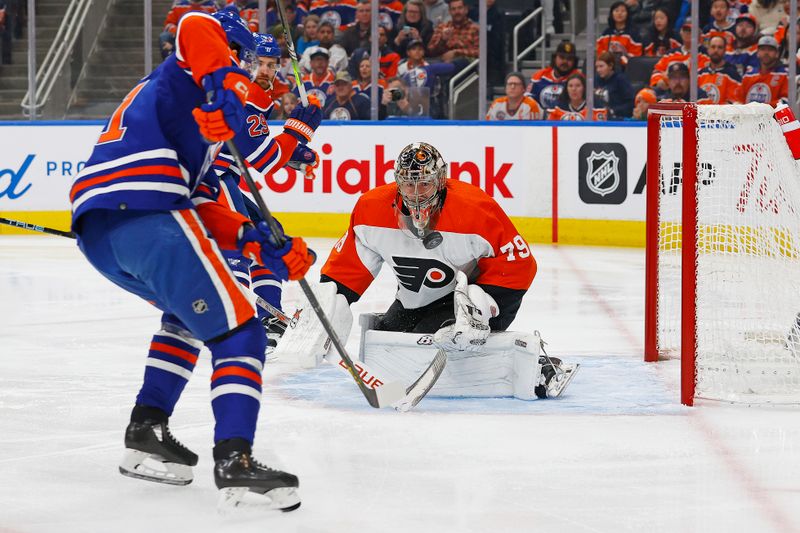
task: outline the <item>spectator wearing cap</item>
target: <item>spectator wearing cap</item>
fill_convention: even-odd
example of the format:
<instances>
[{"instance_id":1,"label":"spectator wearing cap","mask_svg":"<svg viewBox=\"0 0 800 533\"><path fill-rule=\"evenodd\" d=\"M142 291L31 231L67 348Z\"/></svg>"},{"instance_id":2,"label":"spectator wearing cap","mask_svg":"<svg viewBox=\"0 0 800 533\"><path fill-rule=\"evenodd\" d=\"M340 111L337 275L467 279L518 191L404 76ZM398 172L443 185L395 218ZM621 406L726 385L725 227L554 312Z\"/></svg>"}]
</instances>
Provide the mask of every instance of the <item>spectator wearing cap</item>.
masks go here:
<instances>
[{"instance_id":1,"label":"spectator wearing cap","mask_svg":"<svg viewBox=\"0 0 800 533\"><path fill-rule=\"evenodd\" d=\"M542 109L550 109L556 106L558 102L568 76L581 72L577 67L577 58L574 44L568 41L562 41L557 47L555 52L551 58L550 66L533 73L527 92L537 101Z\"/></svg>"},{"instance_id":2,"label":"spectator wearing cap","mask_svg":"<svg viewBox=\"0 0 800 533\"><path fill-rule=\"evenodd\" d=\"M355 21L349 24L339 37L339 43L346 51L349 57L357 48L369 47L370 43L371 23L371 8L368 0L359 0L355 10Z\"/></svg>"},{"instance_id":3,"label":"spectator wearing cap","mask_svg":"<svg viewBox=\"0 0 800 533\"><path fill-rule=\"evenodd\" d=\"M428 55L432 57L441 56L441 61L456 64L459 69L464 67L472 59L478 57L479 35L479 26L468 17L468 9L464 0L450 0L449 9L451 20L436 27L427 49Z\"/></svg>"},{"instance_id":4,"label":"spectator wearing cap","mask_svg":"<svg viewBox=\"0 0 800 533\"><path fill-rule=\"evenodd\" d=\"M394 49L399 53L401 57L406 57L406 50L410 41L420 41L427 47L433 34L433 25L426 17L424 4L422 0L408 0L404 7L396 28L390 35L390 39L394 45Z\"/></svg>"},{"instance_id":5,"label":"spectator wearing cap","mask_svg":"<svg viewBox=\"0 0 800 533\"><path fill-rule=\"evenodd\" d=\"M648 56L663 56L670 51L681 47L681 43L680 39L673 29L672 24L668 10L660 7L653 10L652 23L645 33L643 55Z\"/></svg>"},{"instance_id":6,"label":"spectator wearing cap","mask_svg":"<svg viewBox=\"0 0 800 533\"><path fill-rule=\"evenodd\" d=\"M547 120L576 121L583 121L587 120L586 93L586 85L584 76L580 72L569 76L566 81L564 91L560 94L558 104L553 109L549 110ZM593 108L593 120L598 121L603 121L607 120L607 109L600 107Z\"/></svg>"},{"instance_id":7,"label":"spectator wearing cap","mask_svg":"<svg viewBox=\"0 0 800 533\"><path fill-rule=\"evenodd\" d=\"M725 59L726 42L724 37L720 35L715 35L709 39L707 49L710 60L706 67L699 70L698 77L698 86L706 92L711 103L718 104L728 104L739 103L739 94L741 79L735 66L729 63Z\"/></svg>"},{"instance_id":8,"label":"spectator wearing cap","mask_svg":"<svg viewBox=\"0 0 800 533\"><path fill-rule=\"evenodd\" d=\"M773 35L781 21L785 16L782 3L778 0L753 0L750 4L747 12L751 14L757 19L762 35Z\"/></svg>"},{"instance_id":9,"label":"spectator wearing cap","mask_svg":"<svg viewBox=\"0 0 800 533\"><path fill-rule=\"evenodd\" d=\"M608 18L608 25L596 42L596 56L608 51L616 56L622 66L626 65L629 57L642 56L643 46L639 40L638 33L630 19L628 6L622 0L612 3Z\"/></svg>"},{"instance_id":10,"label":"spectator wearing cap","mask_svg":"<svg viewBox=\"0 0 800 533\"><path fill-rule=\"evenodd\" d=\"M386 28L379 26L378 29L379 61L379 69L381 74L388 79L397 75L397 68L400 61L400 56L393 49L388 46L388 36ZM351 56L348 67L348 71L352 77L358 77L358 66L363 58L370 56L371 49L371 45L369 45L355 50Z\"/></svg>"},{"instance_id":11,"label":"spectator wearing cap","mask_svg":"<svg viewBox=\"0 0 800 533\"><path fill-rule=\"evenodd\" d=\"M190 12L214 13L218 10L214 0L177 0L171 8L166 17L163 30L159 37L160 50L162 58L165 58L174 52L175 44L175 38L178 22L181 17Z\"/></svg>"},{"instance_id":12,"label":"spectator wearing cap","mask_svg":"<svg viewBox=\"0 0 800 533\"><path fill-rule=\"evenodd\" d=\"M444 118L444 110L441 77L453 74L456 67L450 63L428 63L425 58L425 47L421 41L410 41L407 50L408 58L400 63L398 67L398 77L411 89L427 89L430 105L429 104L430 115L435 118Z\"/></svg>"},{"instance_id":13,"label":"spectator wearing cap","mask_svg":"<svg viewBox=\"0 0 800 533\"><path fill-rule=\"evenodd\" d=\"M336 72L347 68L348 62L347 54L343 47L335 43L335 30L333 26L330 22L325 21L320 24L317 31L317 37L319 40L319 46L328 50L329 54L329 68ZM306 72L311 71L310 62L310 56L317 47L310 47L305 51L300 59L300 67Z\"/></svg>"},{"instance_id":14,"label":"spectator wearing cap","mask_svg":"<svg viewBox=\"0 0 800 533\"><path fill-rule=\"evenodd\" d=\"M317 35L320 21L319 17L315 15L309 15L305 20L303 27L302 34L296 42L296 53L301 55L310 47L319 46L320 42Z\"/></svg>"},{"instance_id":15,"label":"spectator wearing cap","mask_svg":"<svg viewBox=\"0 0 800 533\"><path fill-rule=\"evenodd\" d=\"M333 85L333 97L328 98L323 109L323 118L333 120L370 120L370 100L361 93L356 93L353 89L351 76L345 71L340 71L336 75Z\"/></svg>"},{"instance_id":16,"label":"spectator wearing cap","mask_svg":"<svg viewBox=\"0 0 800 533\"><path fill-rule=\"evenodd\" d=\"M531 97L525 95L525 80L522 74L518 72L512 72L506 76L505 85L505 96L496 98L491 104L486 115L486 120L500 121L505 120L542 120L543 114L537 102Z\"/></svg>"},{"instance_id":17,"label":"spectator wearing cap","mask_svg":"<svg viewBox=\"0 0 800 533\"><path fill-rule=\"evenodd\" d=\"M750 70L742 79L739 96L739 100L744 103L757 102L770 104L774 107L783 99L788 98L788 75L786 67L779 60L778 43L773 36L762 36L757 43L757 55L759 62L759 68Z\"/></svg>"},{"instance_id":18,"label":"spectator wearing cap","mask_svg":"<svg viewBox=\"0 0 800 533\"><path fill-rule=\"evenodd\" d=\"M659 102L687 102L690 98L690 79L688 66L685 63L679 62L670 65L667 72L668 84L668 89L659 95ZM702 89L698 89L697 103L705 104L710 102L706 93Z\"/></svg>"},{"instance_id":19,"label":"spectator wearing cap","mask_svg":"<svg viewBox=\"0 0 800 533\"><path fill-rule=\"evenodd\" d=\"M659 91L664 91L668 88L667 71L672 64L679 62L688 65L690 60L690 53L689 44L691 41L691 22L684 22L680 33L683 43L681 47L670 51L659 60L655 65L652 72L649 85ZM709 62L705 47L699 45L698 50L698 68L704 68Z\"/></svg>"},{"instance_id":20,"label":"spectator wearing cap","mask_svg":"<svg viewBox=\"0 0 800 533\"><path fill-rule=\"evenodd\" d=\"M595 96L608 110L609 119L623 119L631 116L634 97L634 90L631 84L624 75L615 71L615 65L616 59L614 55L608 52L603 52L595 62Z\"/></svg>"},{"instance_id":21,"label":"spectator wearing cap","mask_svg":"<svg viewBox=\"0 0 800 533\"><path fill-rule=\"evenodd\" d=\"M710 13L712 20L707 25L703 27L703 42L707 47L712 37L719 36L725 39L726 49L733 48L735 37L734 29L736 24L729 20L728 16L730 11L730 7L727 0L713 0L710 9Z\"/></svg>"},{"instance_id":22,"label":"spectator wearing cap","mask_svg":"<svg viewBox=\"0 0 800 533\"><path fill-rule=\"evenodd\" d=\"M451 17L447 3L443 0L423 0L425 7L426 18L430 21L434 27L450 21Z\"/></svg>"},{"instance_id":23,"label":"spectator wearing cap","mask_svg":"<svg viewBox=\"0 0 800 533\"><path fill-rule=\"evenodd\" d=\"M356 0L313 0L310 5L308 12L319 17L321 23L326 21L332 24L337 31L343 31L357 19L357 5ZM367 24L370 22L368 18Z\"/></svg>"},{"instance_id":24,"label":"spectator wearing cap","mask_svg":"<svg viewBox=\"0 0 800 533\"><path fill-rule=\"evenodd\" d=\"M637 121L647 120L648 112L650 105L657 102L657 96L655 90L649 87L645 87L638 92L634 100L634 107L632 115L633 120L639 120Z\"/></svg>"},{"instance_id":25,"label":"spectator wearing cap","mask_svg":"<svg viewBox=\"0 0 800 533\"><path fill-rule=\"evenodd\" d=\"M759 65L757 54L758 28L758 22L755 17L751 14L746 13L738 17L735 26L735 40L733 49L728 52L726 60L737 68L741 77L750 69L758 69Z\"/></svg>"},{"instance_id":26,"label":"spectator wearing cap","mask_svg":"<svg viewBox=\"0 0 800 533\"><path fill-rule=\"evenodd\" d=\"M329 53L327 49L321 47L317 47L310 55L310 60L311 72L303 77L303 84L307 93L315 96L319 99L320 107L324 109L327 97L333 92L332 84L335 78L335 74L329 69ZM294 93L299 96L299 90L295 86Z\"/></svg>"}]
</instances>

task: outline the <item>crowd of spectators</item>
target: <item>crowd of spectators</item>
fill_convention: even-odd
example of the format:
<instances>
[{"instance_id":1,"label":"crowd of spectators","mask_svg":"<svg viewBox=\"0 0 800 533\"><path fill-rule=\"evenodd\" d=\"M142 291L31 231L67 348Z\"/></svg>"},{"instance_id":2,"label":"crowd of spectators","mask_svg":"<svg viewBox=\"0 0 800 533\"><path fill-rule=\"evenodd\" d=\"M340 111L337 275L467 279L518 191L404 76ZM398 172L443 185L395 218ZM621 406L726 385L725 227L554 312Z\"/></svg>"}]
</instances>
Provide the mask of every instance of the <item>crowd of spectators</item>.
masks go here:
<instances>
[{"instance_id":1,"label":"crowd of spectators","mask_svg":"<svg viewBox=\"0 0 800 533\"><path fill-rule=\"evenodd\" d=\"M621 0L613 3L595 46L594 93L587 96L585 69L572 42L558 43L548 66L529 77L505 71L503 18L492 0L487 0L489 84L504 85L505 95L490 103L487 120L587 120L587 97L593 98L593 120L642 120L650 103L686 101L690 95L689 70L692 1L686 0ZM475 2L464 0L380 0L378 28L378 105L380 117L421 117L446 118L447 81L479 55L479 32ZM699 23L698 102L710 104L760 102L774 104L788 97L788 15L789 0L699 0ZM367 119L371 112L371 8L368 0L278 0L284 3L300 60L302 79L296 80L285 48L278 76L287 100L296 99L298 82L321 101L327 119ZM233 2L253 31L260 31L257 0L176 0L166 19L161 41L163 56L173 52L175 24L188 11L213 11ZM282 45L286 43L273 1L268 1L265 31L273 33ZM282 99L277 114L285 113Z\"/></svg>"},{"instance_id":2,"label":"crowd of spectators","mask_svg":"<svg viewBox=\"0 0 800 533\"><path fill-rule=\"evenodd\" d=\"M188 12L197 11L210 13L233 3L252 30L272 33L281 45L283 53L275 95L281 101L273 116L279 118L286 114L284 99L293 100L298 96L297 84L302 83L307 91L320 101L326 118L341 120L370 119L371 106L371 7L368 0L281 0L288 16L301 70L301 80L295 79L274 0L267 1L266 28L259 28L258 0L176 0L168 14L159 40L163 58L174 52L177 21ZM378 104L380 117L422 117L445 118L446 81L478 56L479 26L472 18L465 0L380 0L378 27ZM497 24L492 34L496 41L503 24Z\"/></svg>"},{"instance_id":3,"label":"crowd of spectators","mask_svg":"<svg viewBox=\"0 0 800 533\"><path fill-rule=\"evenodd\" d=\"M595 44L594 87L594 120L645 120L649 104L657 102L684 102L690 99L690 80L691 2L684 0L627 0L614 2L610 7L607 23ZM798 56L789 53L787 34L792 25L788 16L790 0L700 0L698 16L701 24L698 63L698 104L730 104L760 102L774 105L787 99L789 83L787 66L791 55L800 64ZM490 120L524 119L585 120L585 82L572 43L562 42L552 56L550 66L533 73L525 93L517 93L516 76L507 79L505 96L494 101L486 118ZM800 19L794 25L800 43Z\"/></svg>"}]
</instances>

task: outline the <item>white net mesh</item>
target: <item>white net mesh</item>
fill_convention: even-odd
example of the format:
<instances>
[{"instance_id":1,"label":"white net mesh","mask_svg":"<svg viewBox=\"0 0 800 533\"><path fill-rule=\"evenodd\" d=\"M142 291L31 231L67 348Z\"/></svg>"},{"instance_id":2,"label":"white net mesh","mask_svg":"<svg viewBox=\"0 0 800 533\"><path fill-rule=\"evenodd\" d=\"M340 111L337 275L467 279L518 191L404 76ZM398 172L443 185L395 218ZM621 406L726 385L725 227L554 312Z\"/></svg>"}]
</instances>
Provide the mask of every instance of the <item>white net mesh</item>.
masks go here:
<instances>
[{"instance_id":1,"label":"white net mesh","mask_svg":"<svg viewBox=\"0 0 800 533\"><path fill-rule=\"evenodd\" d=\"M797 324L800 311L800 173L768 105L698 106L697 149L698 188L697 195L696 397L747 402L777 401L800 402L800 337ZM658 347L666 357L680 353L681 189L675 168L680 165L682 140L679 116L661 118L661 172L658 304Z\"/></svg>"}]
</instances>

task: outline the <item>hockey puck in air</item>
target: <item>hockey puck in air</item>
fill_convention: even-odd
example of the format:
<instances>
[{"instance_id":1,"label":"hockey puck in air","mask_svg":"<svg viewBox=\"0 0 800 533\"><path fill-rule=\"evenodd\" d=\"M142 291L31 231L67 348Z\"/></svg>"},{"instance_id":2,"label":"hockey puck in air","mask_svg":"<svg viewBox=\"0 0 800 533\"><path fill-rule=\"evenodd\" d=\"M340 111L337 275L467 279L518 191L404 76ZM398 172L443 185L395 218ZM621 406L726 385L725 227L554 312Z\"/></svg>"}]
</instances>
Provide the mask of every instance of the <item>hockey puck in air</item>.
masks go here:
<instances>
[{"instance_id":1,"label":"hockey puck in air","mask_svg":"<svg viewBox=\"0 0 800 533\"><path fill-rule=\"evenodd\" d=\"M439 246L443 241L443 237L441 233L437 231L434 231L426 236L423 240L423 244L426 249L430 250L435 248Z\"/></svg>"}]
</instances>

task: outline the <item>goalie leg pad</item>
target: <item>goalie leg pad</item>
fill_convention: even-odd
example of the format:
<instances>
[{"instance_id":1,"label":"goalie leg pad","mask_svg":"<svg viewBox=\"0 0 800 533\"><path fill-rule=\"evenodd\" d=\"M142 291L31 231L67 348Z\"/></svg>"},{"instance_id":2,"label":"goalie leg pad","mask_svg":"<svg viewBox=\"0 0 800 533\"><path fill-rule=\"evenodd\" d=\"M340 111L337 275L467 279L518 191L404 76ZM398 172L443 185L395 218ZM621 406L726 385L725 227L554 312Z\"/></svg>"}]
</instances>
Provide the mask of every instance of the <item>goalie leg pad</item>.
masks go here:
<instances>
[{"instance_id":1,"label":"goalie leg pad","mask_svg":"<svg viewBox=\"0 0 800 533\"><path fill-rule=\"evenodd\" d=\"M539 363L540 344L538 334L511 332L497 332L489 336L482 351L449 352L446 366L439 379L428 395L443 397L513 397L525 400L536 399L534 388L539 383L541 367ZM362 346L360 358L377 372L389 378L405 383L415 379L431 361L436 352L432 335L397 332L367 330L362 333Z\"/></svg>"},{"instance_id":2,"label":"goalie leg pad","mask_svg":"<svg viewBox=\"0 0 800 533\"><path fill-rule=\"evenodd\" d=\"M335 350L322 325L307 299L303 295L300 305L302 311L294 327L288 328L279 342L273 356L280 359L296 360L302 368L314 368L322 362L325 355ZM352 328L353 318L352 313L345 297L337 293L336 283L326 282L311 286L321 307L342 343L345 344Z\"/></svg>"}]
</instances>

